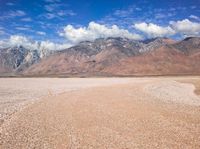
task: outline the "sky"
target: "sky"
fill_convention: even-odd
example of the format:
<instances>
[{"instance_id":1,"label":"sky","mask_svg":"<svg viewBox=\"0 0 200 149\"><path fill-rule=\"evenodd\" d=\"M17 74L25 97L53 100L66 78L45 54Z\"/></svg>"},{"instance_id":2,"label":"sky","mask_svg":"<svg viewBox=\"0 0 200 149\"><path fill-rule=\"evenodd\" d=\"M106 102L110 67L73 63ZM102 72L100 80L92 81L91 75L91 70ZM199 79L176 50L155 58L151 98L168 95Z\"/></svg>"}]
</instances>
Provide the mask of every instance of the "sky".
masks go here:
<instances>
[{"instance_id":1,"label":"sky","mask_svg":"<svg viewBox=\"0 0 200 149\"><path fill-rule=\"evenodd\" d=\"M97 38L116 37L123 37L137 40L141 40L149 38L164 37L168 37L176 39L181 39L190 36L200 36L200 0L0 0L0 47L3 47L11 45L22 44L36 48L41 45L50 49L55 49L66 48L85 40L92 41Z\"/></svg>"}]
</instances>

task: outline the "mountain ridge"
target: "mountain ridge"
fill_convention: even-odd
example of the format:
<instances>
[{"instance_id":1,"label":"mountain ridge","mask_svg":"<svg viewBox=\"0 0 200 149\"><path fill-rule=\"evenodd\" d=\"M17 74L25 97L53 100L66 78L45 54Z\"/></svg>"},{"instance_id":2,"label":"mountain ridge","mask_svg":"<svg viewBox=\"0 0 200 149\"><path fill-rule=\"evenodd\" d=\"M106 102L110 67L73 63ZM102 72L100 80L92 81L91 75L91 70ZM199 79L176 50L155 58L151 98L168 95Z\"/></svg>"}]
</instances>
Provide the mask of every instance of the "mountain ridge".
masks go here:
<instances>
[{"instance_id":1,"label":"mountain ridge","mask_svg":"<svg viewBox=\"0 0 200 149\"><path fill-rule=\"evenodd\" d=\"M157 38L149 40L143 41L138 41L132 40L125 38L114 38L110 37L108 38L102 38L94 40L93 42L89 41L85 41L67 49L53 52L55 53L48 54L43 57L38 57L34 60L32 55L32 60L15 69L11 73L22 75L31 76L41 75L45 76L52 75L67 75L71 76L76 75L83 74L87 76L95 76L100 75L113 76L118 75L122 76L133 75L155 75L186 74L200 74L200 70L197 68L200 64L200 37L192 37L179 41L175 41L169 38ZM0 66L0 73L3 69Z\"/></svg>"}]
</instances>

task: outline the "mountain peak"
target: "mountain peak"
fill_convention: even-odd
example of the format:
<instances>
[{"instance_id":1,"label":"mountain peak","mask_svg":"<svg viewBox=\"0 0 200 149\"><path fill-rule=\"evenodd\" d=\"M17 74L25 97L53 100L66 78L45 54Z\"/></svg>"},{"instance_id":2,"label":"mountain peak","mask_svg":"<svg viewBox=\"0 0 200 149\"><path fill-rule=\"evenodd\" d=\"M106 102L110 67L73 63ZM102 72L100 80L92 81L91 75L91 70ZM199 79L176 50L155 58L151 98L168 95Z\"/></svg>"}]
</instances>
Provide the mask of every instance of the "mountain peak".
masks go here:
<instances>
[{"instance_id":1,"label":"mountain peak","mask_svg":"<svg viewBox=\"0 0 200 149\"><path fill-rule=\"evenodd\" d=\"M162 43L170 44L175 42L176 41L166 37L156 37L158 38L148 39L143 41L143 43L147 44L151 42L161 42L159 43L163 42Z\"/></svg>"},{"instance_id":2,"label":"mountain peak","mask_svg":"<svg viewBox=\"0 0 200 149\"><path fill-rule=\"evenodd\" d=\"M198 57L199 53L200 42L199 38L190 37L180 42L177 42L169 38L161 37L147 40L142 42L129 39L125 38L118 38L110 37L108 38L100 38L93 41L84 41L70 48L61 51L55 51L54 53L48 54L48 51L44 50L31 50L20 46L8 48L0 51L0 68L8 68L14 72L19 72L27 74L36 74L40 73L45 74L66 73L70 74L77 73L93 73L100 72L98 73L125 74L134 74L137 70L137 73L141 72L142 73L147 71L149 73L159 73L160 70L163 73L170 72L174 72L180 69L177 68L175 70L172 65L173 64L179 63L181 72L185 72L199 66L199 64L193 66L194 62L197 62ZM167 69L170 67L174 69L168 70L165 70L165 66ZM191 58L189 57L195 55L195 59ZM187 69L184 65L188 64ZM157 64L160 64L159 69Z\"/></svg>"},{"instance_id":3,"label":"mountain peak","mask_svg":"<svg viewBox=\"0 0 200 149\"><path fill-rule=\"evenodd\" d=\"M182 41L195 40L200 40L200 37L187 37Z\"/></svg>"}]
</instances>

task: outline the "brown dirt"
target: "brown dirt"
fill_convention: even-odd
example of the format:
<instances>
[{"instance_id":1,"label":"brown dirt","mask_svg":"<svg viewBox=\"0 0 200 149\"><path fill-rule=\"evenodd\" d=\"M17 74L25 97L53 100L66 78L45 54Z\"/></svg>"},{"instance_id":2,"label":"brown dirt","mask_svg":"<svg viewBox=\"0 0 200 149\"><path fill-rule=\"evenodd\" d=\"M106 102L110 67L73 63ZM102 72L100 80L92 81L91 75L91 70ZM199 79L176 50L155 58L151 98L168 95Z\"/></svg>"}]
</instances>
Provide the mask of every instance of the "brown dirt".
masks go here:
<instances>
[{"instance_id":1,"label":"brown dirt","mask_svg":"<svg viewBox=\"0 0 200 149\"><path fill-rule=\"evenodd\" d=\"M26 108L22 111L17 113L6 123L2 126L1 141L1 148L70 148L74 149L81 148L96 148L94 149L103 148L101 149L110 148L120 149L135 148L200 148L200 114L198 106L191 106L165 103L157 100L149 94L145 93L143 89L145 82L136 82L123 85L115 85L108 87L98 87L76 91L72 91L49 97L42 100Z\"/></svg>"}]
</instances>

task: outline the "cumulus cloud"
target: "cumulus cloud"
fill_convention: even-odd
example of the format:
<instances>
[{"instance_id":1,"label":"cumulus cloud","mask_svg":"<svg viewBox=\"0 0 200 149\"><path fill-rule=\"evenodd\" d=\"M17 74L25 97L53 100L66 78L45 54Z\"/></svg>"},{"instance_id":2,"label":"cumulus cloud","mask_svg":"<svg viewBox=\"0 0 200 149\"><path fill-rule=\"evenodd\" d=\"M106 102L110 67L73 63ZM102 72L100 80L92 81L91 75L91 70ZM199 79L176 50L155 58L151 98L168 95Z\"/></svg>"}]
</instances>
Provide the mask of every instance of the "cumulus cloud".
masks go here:
<instances>
[{"instance_id":1,"label":"cumulus cloud","mask_svg":"<svg viewBox=\"0 0 200 149\"><path fill-rule=\"evenodd\" d=\"M2 48L6 48L16 46L22 46L28 49L35 50L40 50L44 49L51 50L59 50L67 48L71 46L71 44L59 44L48 41L37 41L31 40L31 39L24 36L15 35L11 35L9 39L1 40L0 41L0 47Z\"/></svg>"},{"instance_id":2,"label":"cumulus cloud","mask_svg":"<svg viewBox=\"0 0 200 149\"><path fill-rule=\"evenodd\" d=\"M140 35L132 33L127 30L123 29L120 29L118 26L114 25L110 27L93 22L90 22L88 26L89 27L85 27L75 28L75 27L71 25L66 25L68 26L64 27L64 31L59 35L66 37L65 38L72 43L76 43L87 40L90 41L92 41L98 38L116 37L123 37L131 39L133 39L138 40L143 38Z\"/></svg>"},{"instance_id":3,"label":"cumulus cloud","mask_svg":"<svg viewBox=\"0 0 200 149\"><path fill-rule=\"evenodd\" d=\"M72 45L67 43L59 44L48 41L42 41L40 44L40 45L39 49L43 49L56 50L60 50L68 48L72 46Z\"/></svg>"},{"instance_id":4,"label":"cumulus cloud","mask_svg":"<svg viewBox=\"0 0 200 149\"><path fill-rule=\"evenodd\" d=\"M27 48L32 49L37 49L38 47L38 43L33 41L32 40L27 38L24 36L13 35L11 36L10 37L8 41L8 47L9 45L14 46L18 46L22 45Z\"/></svg>"},{"instance_id":5,"label":"cumulus cloud","mask_svg":"<svg viewBox=\"0 0 200 149\"><path fill-rule=\"evenodd\" d=\"M144 22L142 23L134 24L134 26L133 26L135 29L140 31L146 34L149 38L154 37L160 37L171 36L176 34L178 35L182 35L186 37L189 36L199 36L200 34L200 23L196 22L193 22L187 19L183 19L185 20L174 21L170 21L168 26L165 27L161 26L152 23L148 23L150 24ZM196 16L191 15L190 18L196 19L197 21L198 17Z\"/></svg>"},{"instance_id":6,"label":"cumulus cloud","mask_svg":"<svg viewBox=\"0 0 200 149\"><path fill-rule=\"evenodd\" d=\"M185 19L181 21L170 21L170 23L173 29L178 33L183 35L188 36L200 35L200 23L189 21L191 20Z\"/></svg>"},{"instance_id":7,"label":"cumulus cloud","mask_svg":"<svg viewBox=\"0 0 200 149\"><path fill-rule=\"evenodd\" d=\"M151 23L147 24L149 23L142 22L144 23L137 23L133 25L135 26L133 26L135 29L140 31L144 33L149 37L153 37L153 38L157 37L161 37L170 36L175 34L175 32L170 26L164 27Z\"/></svg>"}]
</instances>

